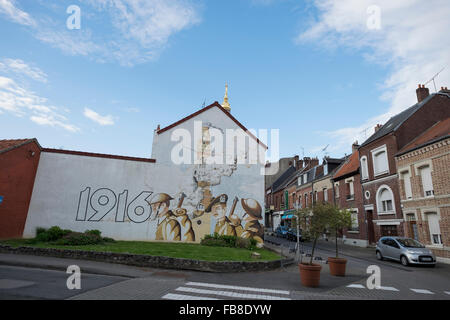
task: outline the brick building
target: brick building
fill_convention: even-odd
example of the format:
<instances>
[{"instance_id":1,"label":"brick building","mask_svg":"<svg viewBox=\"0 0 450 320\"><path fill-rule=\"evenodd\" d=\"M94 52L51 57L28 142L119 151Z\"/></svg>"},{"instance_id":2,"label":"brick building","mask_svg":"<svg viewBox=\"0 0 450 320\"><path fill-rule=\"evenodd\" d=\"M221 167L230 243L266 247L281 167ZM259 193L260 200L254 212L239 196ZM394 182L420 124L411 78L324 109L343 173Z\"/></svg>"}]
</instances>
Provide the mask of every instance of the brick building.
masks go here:
<instances>
[{"instance_id":1,"label":"brick building","mask_svg":"<svg viewBox=\"0 0 450 320\"><path fill-rule=\"evenodd\" d=\"M439 121L450 117L450 93L445 90L430 95L428 89L420 85L417 91L418 103L393 117L382 126L378 125L375 129L375 133L364 142L359 149L359 154L361 165L361 176L364 199L364 208L367 220L374 222L374 241L385 235L404 235L404 219L401 207L397 168L394 156L405 146L422 133Z\"/></svg>"},{"instance_id":2,"label":"brick building","mask_svg":"<svg viewBox=\"0 0 450 320\"><path fill-rule=\"evenodd\" d=\"M437 123L399 151L396 156L397 173L399 177L400 195L403 214L405 235L421 242L431 249L440 261L450 263L450 132L450 117Z\"/></svg>"},{"instance_id":3,"label":"brick building","mask_svg":"<svg viewBox=\"0 0 450 320\"><path fill-rule=\"evenodd\" d=\"M0 140L0 233L0 238L20 238L24 230L32 192L41 152L41 148L36 139L24 139L20 140Z\"/></svg>"},{"instance_id":4,"label":"brick building","mask_svg":"<svg viewBox=\"0 0 450 320\"><path fill-rule=\"evenodd\" d=\"M316 158L304 157L302 160L297 159L292 164L270 187L266 189L266 207L270 216L266 216L267 221L266 228L275 229L282 221L282 217L291 210L293 210L298 203L300 195L297 191L299 177L306 172L318 165L318 159Z\"/></svg>"},{"instance_id":5,"label":"brick building","mask_svg":"<svg viewBox=\"0 0 450 320\"><path fill-rule=\"evenodd\" d=\"M322 169L320 173L316 176L313 182L313 187L314 201L317 203L328 202L333 203L334 192L332 179L335 172L340 166L344 161L344 159L337 159L325 157L322 164Z\"/></svg>"},{"instance_id":6,"label":"brick building","mask_svg":"<svg viewBox=\"0 0 450 320\"><path fill-rule=\"evenodd\" d=\"M363 198L360 174L360 165L357 141L352 146L352 153L337 170L333 177L334 195L335 204L341 208L350 210L352 214L353 223L352 227L343 231L343 236L345 236L344 243L365 247L368 246L369 242L374 242L373 222L365 220ZM370 234L371 240L367 239Z\"/></svg>"}]
</instances>

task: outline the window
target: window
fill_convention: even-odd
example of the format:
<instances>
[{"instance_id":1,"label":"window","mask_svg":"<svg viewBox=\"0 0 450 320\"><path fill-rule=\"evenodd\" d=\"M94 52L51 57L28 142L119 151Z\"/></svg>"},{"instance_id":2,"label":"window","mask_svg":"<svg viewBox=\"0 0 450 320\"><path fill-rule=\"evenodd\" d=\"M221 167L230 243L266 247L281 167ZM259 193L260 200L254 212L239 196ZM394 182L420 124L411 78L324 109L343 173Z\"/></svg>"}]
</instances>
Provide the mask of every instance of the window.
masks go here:
<instances>
[{"instance_id":1,"label":"window","mask_svg":"<svg viewBox=\"0 0 450 320\"><path fill-rule=\"evenodd\" d=\"M365 180L369 178L368 174L368 170L367 157L365 156L364 155L361 159L361 171L362 179Z\"/></svg>"},{"instance_id":2,"label":"window","mask_svg":"<svg viewBox=\"0 0 450 320\"><path fill-rule=\"evenodd\" d=\"M314 192L315 196L315 200L317 203L318 199L318 192L316 191Z\"/></svg>"},{"instance_id":3,"label":"window","mask_svg":"<svg viewBox=\"0 0 450 320\"><path fill-rule=\"evenodd\" d=\"M304 185L307 181L307 174L304 174L303 177L303 183Z\"/></svg>"},{"instance_id":4,"label":"window","mask_svg":"<svg viewBox=\"0 0 450 320\"><path fill-rule=\"evenodd\" d=\"M324 188L323 191L324 201L327 202L328 200L328 193L327 188Z\"/></svg>"},{"instance_id":5,"label":"window","mask_svg":"<svg viewBox=\"0 0 450 320\"><path fill-rule=\"evenodd\" d=\"M359 226L358 215L358 211L356 210L352 210L351 213L352 222L351 231L358 231L359 233Z\"/></svg>"},{"instance_id":6,"label":"window","mask_svg":"<svg viewBox=\"0 0 450 320\"><path fill-rule=\"evenodd\" d=\"M328 164L324 164L324 175L327 175L328 173Z\"/></svg>"},{"instance_id":7,"label":"window","mask_svg":"<svg viewBox=\"0 0 450 320\"><path fill-rule=\"evenodd\" d=\"M434 194L434 193L431 175L431 171L430 166L426 166L419 168L422 181L422 184L425 198L426 197L435 195Z\"/></svg>"},{"instance_id":8,"label":"window","mask_svg":"<svg viewBox=\"0 0 450 320\"><path fill-rule=\"evenodd\" d=\"M346 195L347 200L354 200L354 186L353 179L350 179L345 181L346 183L346 187L347 197Z\"/></svg>"},{"instance_id":9,"label":"window","mask_svg":"<svg viewBox=\"0 0 450 320\"><path fill-rule=\"evenodd\" d=\"M378 195L378 199L377 204L379 213L391 213L394 211L393 196L391 190L385 187L381 187L379 190Z\"/></svg>"},{"instance_id":10,"label":"window","mask_svg":"<svg viewBox=\"0 0 450 320\"><path fill-rule=\"evenodd\" d=\"M299 208L302 208L302 196L300 195L298 199Z\"/></svg>"},{"instance_id":11,"label":"window","mask_svg":"<svg viewBox=\"0 0 450 320\"><path fill-rule=\"evenodd\" d=\"M381 147L374 150L372 150L372 157L373 161L374 173L375 176L384 174L389 172L389 168L387 154L387 149L385 145Z\"/></svg>"},{"instance_id":12,"label":"window","mask_svg":"<svg viewBox=\"0 0 450 320\"><path fill-rule=\"evenodd\" d=\"M411 177L409 171L406 171L401 173L402 179L403 179L405 194L406 199L412 199L411 181L410 178Z\"/></svg>"},{"instance_id":13,"label":"window","mask_svg":"<svg viewBox=\"0 0 450 320\"><path fill-rule=\"evenodd\" d=\"M308 197L306 193L304 195L305 203L305 207L308 207Z\"/></svg>"},{"instance_id":14,"label":"window","mask_svg":"<svg viewBox=\"0 0 450 320\"><path fill-rule=\"evenodd\" d=\"M335 197L338 198L339 198L339 183L335 183Z\"/></svg>"},{"instance_id":15,"label":"window","mask_svg":"<svg viewBox=\"0 0 450 320\"><path fill-rule=\"evenodd\" d=\"M441 245L442 245L442 238L439 223L439 219L437 214L435 213L428 213L427 216L430 234L432 244Z\"/></svg>"}]
</instances>

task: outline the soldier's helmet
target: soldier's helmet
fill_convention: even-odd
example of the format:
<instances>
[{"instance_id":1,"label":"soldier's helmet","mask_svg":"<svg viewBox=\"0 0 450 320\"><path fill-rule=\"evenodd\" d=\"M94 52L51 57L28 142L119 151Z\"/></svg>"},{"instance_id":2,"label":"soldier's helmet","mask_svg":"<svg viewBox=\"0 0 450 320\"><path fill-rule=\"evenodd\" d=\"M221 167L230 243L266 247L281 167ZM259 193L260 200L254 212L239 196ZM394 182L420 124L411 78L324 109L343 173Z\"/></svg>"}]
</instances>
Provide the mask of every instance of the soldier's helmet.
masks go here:
<instances>
[{"instance_id":1,"label":"soldier's helmet","mask_svg":"<svg viewBox=\"0 0 450 320\"><path fill-rule=\"evenodd\" d=\"M149 203L151 205L159 203L167 202L168 201L173 200L173 198L169 195L165 193L157 193L159 194L155 194L155 195L151 200Z\"/></svg>"},{"instance_id":2,"label":"soldier's helmet","mask_svg":"<svg viewBox=\"0 0 450 320\"><path fill-rule=\"evenodd\" d=\"M252 199L248 198L250 199L241 199L241 203L243 208L248 215L255 218L259 220L262 219L262 209L260 205L256 200Z\"/></svg>"},{"instance_id":3,"label":"soldier's helmet","mask_svg":"<svg viewBox=\"0 0 450 320\"><path fill-rule=\"evenodd\" d=\"M211 212L212 207L216 204L219 203L226 204L228 200L228 196L225 194L223 194L217 197L213 198L208 206L205 210L206 213Z\"/></svg>"}]
</instances>

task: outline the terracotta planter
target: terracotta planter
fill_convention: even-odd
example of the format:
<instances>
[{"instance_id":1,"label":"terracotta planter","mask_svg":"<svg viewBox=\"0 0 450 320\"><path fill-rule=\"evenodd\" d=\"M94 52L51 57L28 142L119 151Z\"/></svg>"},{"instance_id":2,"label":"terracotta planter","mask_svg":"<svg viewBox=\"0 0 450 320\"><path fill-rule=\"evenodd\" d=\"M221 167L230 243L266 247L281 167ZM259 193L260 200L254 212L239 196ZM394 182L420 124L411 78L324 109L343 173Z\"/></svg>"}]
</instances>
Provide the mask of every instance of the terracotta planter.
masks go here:
<instances>
[{"instance_id":1,"label":"terracotta planter","mask_svg":"<svg viewBox=\"0 0 450 320\"><path fill-rule=\"evenodd\" d=\"M313 264L312 265L306 264L299 264L299 268L301 281L302 285L308 287L318 287L320 282L320 274L322 267L321 265Z\"/></svg>"},{"instance_id":2,"label":"terracotta planter","mask_svg":"<svg viewBox=\"0 0 450 320\"><path fill-rule=\"evenodd\" d=\"M338 258L328 257L328 261L330 272L331 275L338 276L345 276L346 266L347 260L342 258Z\"/></svg>"}]
</instances>

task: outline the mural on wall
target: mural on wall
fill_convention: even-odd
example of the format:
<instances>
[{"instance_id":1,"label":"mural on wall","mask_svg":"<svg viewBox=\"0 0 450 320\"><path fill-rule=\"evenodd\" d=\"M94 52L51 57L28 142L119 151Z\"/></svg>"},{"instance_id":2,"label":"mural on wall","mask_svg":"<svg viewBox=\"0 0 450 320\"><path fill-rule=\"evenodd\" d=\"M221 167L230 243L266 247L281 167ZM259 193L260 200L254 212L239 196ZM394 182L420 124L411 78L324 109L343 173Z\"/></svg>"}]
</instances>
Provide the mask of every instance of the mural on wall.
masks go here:
<instances>
[{"instance_id":1,"label":"mural on wall","mask_svg":"<svg viewBox=\"0 0 450 320\"><path fill-rule=\"evenodd\" d=\"M107 221L112 222L121 222L148 223L146 236L148 240L198 242L207 234L230 235L255 240L262 244L264 235L262 208L257 200L250 198L245 198L237 194L229 196L229 188L213 196L214 189L220 189L222 179L231 178L238 168L236 155L230 164L211 164L209 160L215 155L215 151L211 149L211 138L209 132L209 127L204 127L202 136L198 143L198 157L200 163L186 168L185 180L192 176L191 181L183 185L162 187L163 190L153 190L150 183L146 184L150 190L135 194L131 194L126 190L119 194L108 188L101 188L94 190L90 187L86 187L79 195L76 221L89 222ZM238 184L233 186L237 189L242 183L241 179Z\"/></svg>"},{"instance_id":2,"label":"mural on wall","mask_svg":"<svg viewBox=\"0 0 450 320\"><path fill-rule=\"evenodd\" d=\"M193 242L198 241L206 234L217 233L221 235L228 235L255 239L259 244L263 242L264 229L260 222L263 218L261 205L255 199L234 198L230 209L228 212L228 195L224 194L208 199L209 203L204 207L202 199L191 213L182 205L187 194L181 193L176 199L166 193L160 193L154 194L149 191L142 192L127 204L128 191L126 190L117 196L113 191L107 188L98 189L90 195L91 187L87 188L80 192L76 221L99 222L113 217L106 216L111 212L115 212L114 221L119 222L150 223L156 225L156 233L150 240L177 241ZM239 201L243 210L240 216L235 214ZM214 218L214 224L211 229L212 218ZM93 210L94 214L87 214Z\"/></svg>"}]
</instances>

